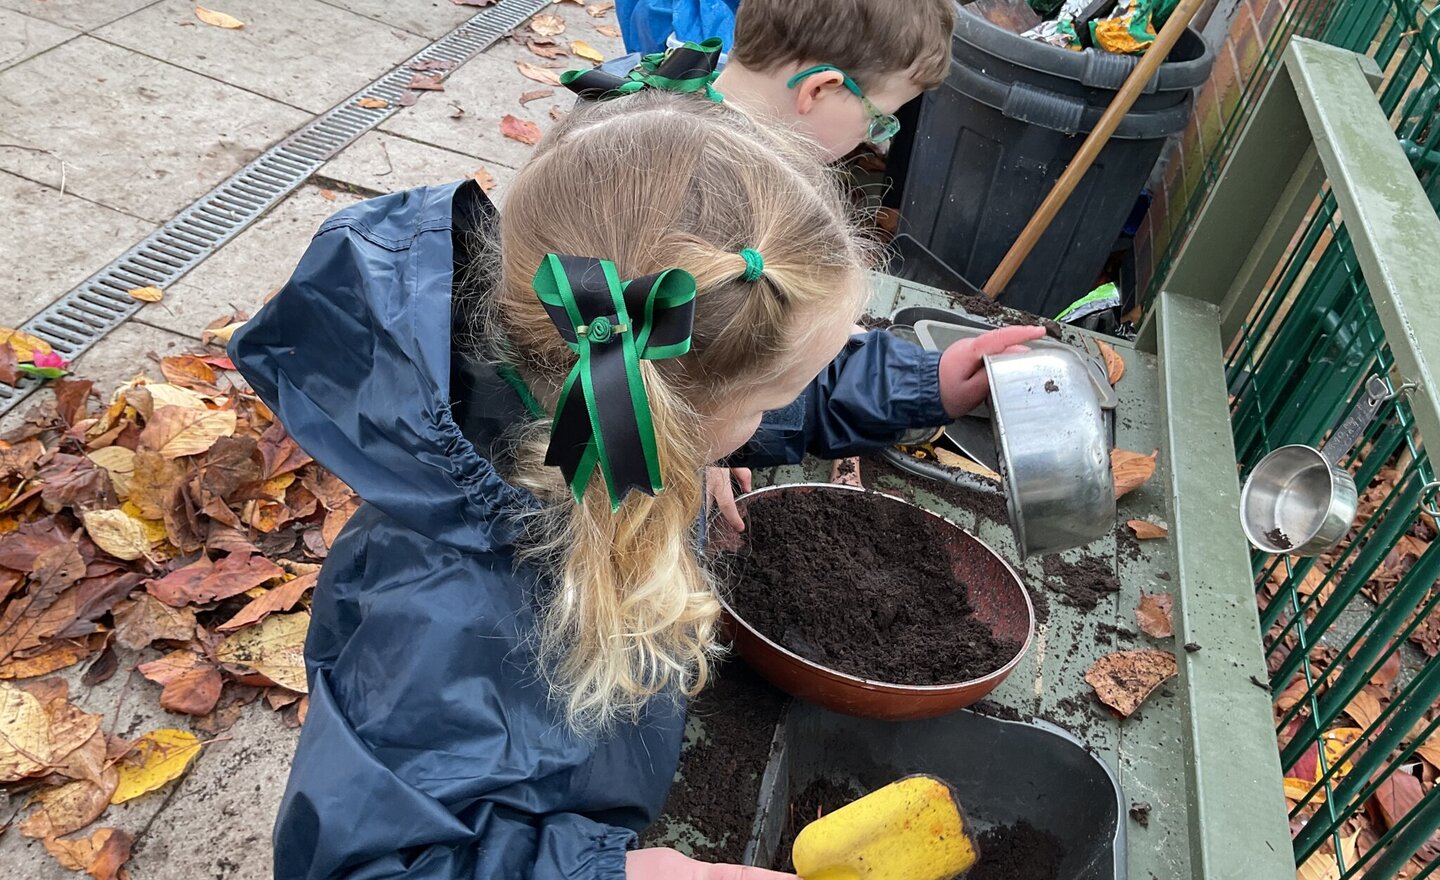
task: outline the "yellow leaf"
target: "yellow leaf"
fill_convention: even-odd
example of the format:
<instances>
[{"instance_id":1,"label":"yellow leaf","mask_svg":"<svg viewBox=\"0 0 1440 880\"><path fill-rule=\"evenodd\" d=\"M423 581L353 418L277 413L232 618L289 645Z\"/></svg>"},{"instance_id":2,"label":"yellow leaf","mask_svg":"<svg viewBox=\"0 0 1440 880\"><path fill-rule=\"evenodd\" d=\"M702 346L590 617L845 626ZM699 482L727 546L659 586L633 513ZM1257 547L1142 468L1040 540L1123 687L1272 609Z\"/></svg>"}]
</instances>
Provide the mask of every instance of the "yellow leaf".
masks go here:
<instances>
[{"instance_id":1,"label":"yellow leaf","mask_svg":"<svg viewBox=\"0 0 1440 880\"><path fill-rule=\"evenodd\" d=\"M1323 852L1315 852L1297 871L1296 880L1340 880L1341 875L1335 854Z\"/></svg>"},{"instance_id":2,"label":"yellow leaf","mask_svg":"<svg viewBox=\"0 0 1440 880\"><path fill-rule=\"evenodd\" d=\"M128 295L136 300L148 303L159 303L163 298L163 292L160 288L153 286L147 286L128 290Z\"/></svg>"},{"instance_id":3,"label":"yellow leaf","mask_svg":"<svg viewBox=\"0 0 1440 880\"><path fill-rule=\"evenodd\" d=\"M242 630L227 638L216 649L216 656L221 662L238 664L252 668L281 686L300 693L308 693L303 656L304 641L310 620L309 612L299 612L294 614L272 615L259 624Z\"/></svg>"},{"instance_id":4,"label":"yellow leaf","mask_svg":"<svg viewBox=\"0 0 1440 880\"><path fill-rule=\"evenodd\" d=\"M583 41L579 40L575 40L571 42L571 52L577 56L596 63L603 63L605 59L604 55Z\"/></svg>"},{"instance_id":5,"label":"yellow leaf","mask_svg":"<svg viewBox=\"0 0 1440 880\"><path fill-rule=\"evenodd\" d=\"M62 699L45 702L28 692L7 683L0 683L0 782L10 782L47 773L88 741L99 728L102 716L86 714Z\"/></svg>"},{"instance_id":6,"label":"yellow leaf","mask_svg":"<svg viewBox=\"0 0 1440 880\"><path fill-rule=\"evenodd\" d=\"M1126 523L1137 539L1144 540L1167 538L1169 530L1164 526L1140 519L1132 519Z\"/></svg>"},{"instance_id":7,"label":"yellow leaf","mask_svg":"<svg viewBox=\"0 0 1440 880\"><path fill-rule=\"evenodd\" d=\"M1148 455L1123 449L1112 449L1111 453L1112 471L1115 489L1115 494L1117 499L1140 487L1153 476L1158 458L1158 449Z\"/></svg>"},{"instance_id":8,"label":"yellow leaf","mask_svg":"<svg viewBox=\"0 0 1440 880\"><path fill-rule=\"evenodd\" d=\"M136 519L141 525L152 545L166 539L168 535L163 520L146 519L142 516L140 507L132 502L127 501L121 505L121 511Z\"/></svg>"},{"instance_id":9,"label":"yellow leaf","mask_svg":"<svg viewBox=\"0 0 1440 880\"><path fill-rule=\"evenodd\" d=\"M96 510L83 513L82 518L87 532L96 545L115 558L128 561L139 559L149 550L151 542L141 521L120 510Z\"/></svg>"},{"instance_id":10,"label":"yellow leaf","mask_svg":"<svg viewBox=\"0 0 1440 880\"><path fill-rule=\"evenodd\" d=\"M35 353L45 354L53 352L51 346L40 338L12 328L0 327L0 346L8 342L15 353L17 360L21 362L32 362Z\"/></svg>"},{"instance_id":11,"label":"yellow leaf","mask_svg":"<svg viewBox=\"0 0 1440 880\"><path fill-rule=\"evenodd\" d=\"M119 781L110 803L120 804L160 788L181 776L199 752L201 747L197 738L189 732L175 729L158 729L147 734L136 742L133 752L117 765Z\"/></svg>"},{"instance_id":12,"label":"yellow leaf","mask_svg":"<svg viewBox=\"0 0 1440 880\"><path fill-rule=\"evenodd\" d=\"M202 342L209 342L213 340L218 340L222 343L228 345L234 333L246 323L242 321L228 324L212 330L207 330L202 333ZM367 106L364 102L379 99L362 99L361 106ZM383 106L386 102L381 101Z\"/></svg>"},{"instance_id":13,"label":"yellow leaf","mask_svg":"<svg viewBox=\"0 0 1440 880\"><path fill-rule=\"evenodd\" d=\"M244 23L228 14L207 9L197 5L195 9L195 14L198 19L206 24L219 28L230 29L239 29L244 27Z\"/></svg>"},{"instance_id":14,"label":"yellow leaf","mask_svg":"<svg viewBox=\"0 0 1440 880\"><path fill-rule=\"evenodd\" d=\"M960 469L996 481L1000 481L1000 475L986 467L966 457L937 446L934 450L938 463L946 467Z\"/></svg>"},{"instance_id":15,"label":"yellow leaf","mask_svg":"<svg viewBox=\"0 0 1440 880\"><path fill-rule=\"evenodd\" d=\"M204 398L199 394L191 390L177 385L166 383L157 383L138 386L150 394L153 405L152 409L164 406L176 406L187 409L208 410Z\"/></svg>"},{"instance_id":16,"label":"yellow leaf","mask_svg":"<svg viewBox=\"0 0 1440 880\"><path fill-rule=\"evenodd\" d=\"M117 496L123 499L128 498L134 469L135 453L127 448L119 446L110 446L89 453L88 457L97 465L107 471Z\"/></svg>"},{"instance_id":17,"label":"yellow leaf","mask_svg":"<svg viewBox=\"0 0 1440 880\"><path fill-rule=\"evenodd\" d=\"M157 407L151 419L139 437L143 445L158 452L167 460L202 453L210 449L219 438L233 436L237 421L236 413L232 410L196 410L170 405Z\"/></svg>"}]
</instances>

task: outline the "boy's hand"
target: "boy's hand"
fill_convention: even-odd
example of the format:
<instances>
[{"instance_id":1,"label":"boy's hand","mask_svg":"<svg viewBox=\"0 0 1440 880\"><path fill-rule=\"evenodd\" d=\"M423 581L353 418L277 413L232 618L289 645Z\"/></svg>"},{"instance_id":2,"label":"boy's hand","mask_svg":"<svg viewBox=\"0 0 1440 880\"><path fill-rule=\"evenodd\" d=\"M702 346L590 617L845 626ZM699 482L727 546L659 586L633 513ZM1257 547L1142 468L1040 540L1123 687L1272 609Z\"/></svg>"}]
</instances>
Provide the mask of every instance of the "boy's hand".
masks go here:
<instances>
[{"instance_id":1,"label":"boy's hand","mask_svg":"<svg viewBox=\"0 0 1440 880\"><path fill-rule=\"evenodd\" d=\"M939 370L941 399L946 412L953 418L958 418L973 409L988 397L989 386L982 358L986 355L1017 353L1028 350L1024 344L1043 337L1047 331L1041 326L1011 326L992 330L973 338L956 343L942 353Z\"/></svg>"},{"instance_id":2,"label":"boy's hand","mask_svg":"<svg viewBox=\"0 0 1440 880\"><path fill-rule=\"evenodd\" d=\"M739 483L743 494L752 490L752 471L747 468L708 467L706 471L706 509L707 515L712 506L718 505L723 520L735 532L744 532L745 525L736 505L736 497L732 481Z\"/></svg>"},{"instance_id":3,"label":"boy's hand","mask_svg":"<svg viewBox=\"0 0 1440 880\"><path fill-rule=\"evenodd\" d=\"M795 875L745 866L704 863L691 859L672 849L653 848L630 851L627 855L626 880L798 880Z\"/></svg>"}]
</instances>

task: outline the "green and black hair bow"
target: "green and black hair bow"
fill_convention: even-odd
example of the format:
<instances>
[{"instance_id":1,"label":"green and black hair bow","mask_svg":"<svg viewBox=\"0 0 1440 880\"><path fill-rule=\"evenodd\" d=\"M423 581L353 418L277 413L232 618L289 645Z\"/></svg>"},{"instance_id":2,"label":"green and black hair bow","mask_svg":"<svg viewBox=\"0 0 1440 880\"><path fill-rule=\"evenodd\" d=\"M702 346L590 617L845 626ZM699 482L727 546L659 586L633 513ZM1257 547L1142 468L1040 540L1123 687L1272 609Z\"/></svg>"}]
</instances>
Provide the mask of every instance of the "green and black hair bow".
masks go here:
<instances>
[{"instance_id":1,"label":"green and black hair bow","mask_svg":"<svg viewBox=\"0 0 1440 880\"><path fill-rule=\"evenodd\" d=\"M561 390L545 464L559 467L577 502L581 500L596 465L601 469L614 510L632 488L654 495L663 489L650 406L640 368L640 361L677 357L690 351L696 286L693 276L677 268L622 282L612 262L594 258L547 254L536 273L534 289L567 345L579 355Z\"/></svg>"},{"instance_id":2,"label":"green and black hair bow","mask_svg":"<svg viewBox=\"0 0 1440 880\"><path fill-rule=\"evenodd\" d=\"M664 52L645 55L638 66L622 77L598 69L572 70L564 72L560 78L563 85L585 100L600 100L629 94L648 88L679 93L699 93L717 103L723 102L723 95L712 85L718 74L718 60L723 45L720 38L713 37L701 43L688 42Z\"/></svg>"}]
</instances>

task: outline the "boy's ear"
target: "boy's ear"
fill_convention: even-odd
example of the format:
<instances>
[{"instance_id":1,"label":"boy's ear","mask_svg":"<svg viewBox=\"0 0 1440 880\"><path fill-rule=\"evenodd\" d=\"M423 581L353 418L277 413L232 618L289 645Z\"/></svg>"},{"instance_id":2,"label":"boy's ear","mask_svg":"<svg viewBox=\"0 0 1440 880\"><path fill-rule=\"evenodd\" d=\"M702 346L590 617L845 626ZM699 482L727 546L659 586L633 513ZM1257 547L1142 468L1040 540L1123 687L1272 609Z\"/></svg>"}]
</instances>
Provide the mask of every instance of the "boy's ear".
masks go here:
<instances>
[{"instance_id":1,"label":"boy's ear","mask_svg":"<svg viewBox=\"0 0 1440 880\"><path fill-rule=\"evenodd\" d=\"M795 108L797 115L803 116L809 114L821 98L833 93L837 90L843 90L843 77L838 71L828 70L811 74L799 82L795 88Z\"/></svg>"}]
</instances>

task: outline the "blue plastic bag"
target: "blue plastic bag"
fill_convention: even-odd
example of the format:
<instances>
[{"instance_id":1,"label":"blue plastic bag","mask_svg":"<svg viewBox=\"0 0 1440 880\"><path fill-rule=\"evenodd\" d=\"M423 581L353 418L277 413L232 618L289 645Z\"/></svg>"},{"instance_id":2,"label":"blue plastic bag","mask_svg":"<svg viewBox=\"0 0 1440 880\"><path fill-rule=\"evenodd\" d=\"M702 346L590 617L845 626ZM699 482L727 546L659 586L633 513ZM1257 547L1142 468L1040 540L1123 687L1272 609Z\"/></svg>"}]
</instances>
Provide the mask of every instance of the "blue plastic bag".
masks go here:
<instances>
[{"instance_id":1,"label":"blue plastic bag","mask_svg":"<svg viewBox=\"0 0 1440 880\"><path fill-rule=\"evenodd\" d=\"M680 41L700 42L710 37L720 37L727 52L733 41L735 16L740 0L616 0L616 9L625 45L630 52L645 54L664 51L672 34Z\"/></svg>"}]
</instances>

